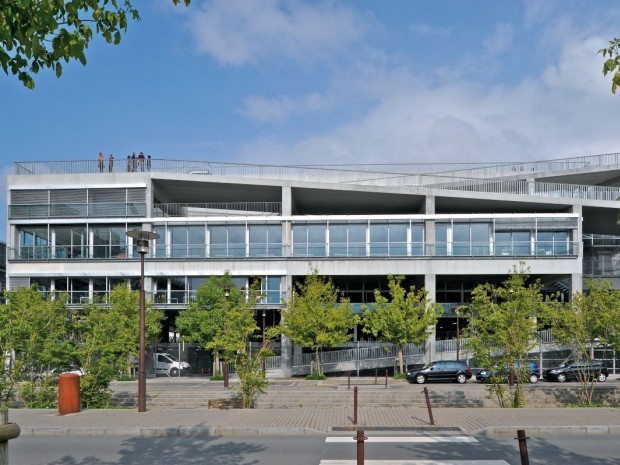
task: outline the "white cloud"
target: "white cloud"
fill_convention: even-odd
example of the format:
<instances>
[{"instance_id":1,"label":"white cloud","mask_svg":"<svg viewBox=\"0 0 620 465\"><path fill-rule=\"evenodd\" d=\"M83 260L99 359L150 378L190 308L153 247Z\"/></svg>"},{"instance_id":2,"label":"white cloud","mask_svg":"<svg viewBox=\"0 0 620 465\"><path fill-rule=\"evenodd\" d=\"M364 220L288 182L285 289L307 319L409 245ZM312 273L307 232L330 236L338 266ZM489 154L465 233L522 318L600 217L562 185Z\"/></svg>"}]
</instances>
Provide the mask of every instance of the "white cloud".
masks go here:
<instances>
[{"instance_id":1,"label":"white cloud","mask_svg":"<svg viewBox=\"0 0 620 465\"><path fill-rule=\"evenodd\" d=\"M247 117L252 120L264 123L270 123L283 121L294 115L302 115L307 113L311 113L328 108L332 103L333 98L316 93L294 98L286 96L281 96L274 99L270 99L259 96L251 96L246 99L243 107L240 112Z\"/></svg>"},{"instance_id":2,"label":"white cloud","mask_svg":"<svg viewBox=\"0 0 620 465\"><path fill-rule=\"evenodd\" d=\"M512 46L514 35L514 30L513 26L507 23L500 23L495 25L492 35L483 42L486 52L491 55L500 55Z\"/></svg>"},{"instance_id":3,"label":"white cloud","mask_svg":"<svg viewBox=\"0 0 620 465\"><path fill-rule=\"evenodd\" d=\"M445 37L451 35L452 29L448 27L437 27L433 26L423 23L414 23L409 27L410 31L420 35L429 36L434 36Z\"/></svg>"},{"instance_id":4,"label":"white cloud","mask_svg":"<svg viewBox=\"0 0 620 465\"><path fill-rule=\"evenodd\" d=\"M194 38L198 51L213 56L218 62L228 65L241 65L258 62L271 58L284 58L302 63L326 59L347 49L351 44L359 41L369 26L369 20L355 10L334 2L324 1L310 3L299 0L210 0L200 4L188 17L188 26Z\"/></svg>"}]
</instances>

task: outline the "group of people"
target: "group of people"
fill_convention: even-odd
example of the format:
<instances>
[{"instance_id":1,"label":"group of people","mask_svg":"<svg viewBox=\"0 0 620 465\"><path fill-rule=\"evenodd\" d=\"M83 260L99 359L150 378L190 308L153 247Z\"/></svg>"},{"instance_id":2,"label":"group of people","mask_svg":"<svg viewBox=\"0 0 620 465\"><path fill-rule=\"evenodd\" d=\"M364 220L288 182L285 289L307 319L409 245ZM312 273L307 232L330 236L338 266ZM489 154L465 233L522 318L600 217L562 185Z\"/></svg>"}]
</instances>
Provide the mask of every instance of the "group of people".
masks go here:
<instances>
[{"instance_id":1,"label":"group of people","mask_svg":"<svg viewBox=\"0 0 620 465\"><path fill-rule=\"evenodd\" d=\"M143 152L140 152L138 156L134 151L133 154L127 156L126 168L127 172L147 171L151 171L151 155L145 156ZM101 173L105 172L105 157L100 151L97 158L98 162L98 166ZM114 162L115 158L111 153L108 158L108 172L113 172Z\"/></svg>"}]
</instances>

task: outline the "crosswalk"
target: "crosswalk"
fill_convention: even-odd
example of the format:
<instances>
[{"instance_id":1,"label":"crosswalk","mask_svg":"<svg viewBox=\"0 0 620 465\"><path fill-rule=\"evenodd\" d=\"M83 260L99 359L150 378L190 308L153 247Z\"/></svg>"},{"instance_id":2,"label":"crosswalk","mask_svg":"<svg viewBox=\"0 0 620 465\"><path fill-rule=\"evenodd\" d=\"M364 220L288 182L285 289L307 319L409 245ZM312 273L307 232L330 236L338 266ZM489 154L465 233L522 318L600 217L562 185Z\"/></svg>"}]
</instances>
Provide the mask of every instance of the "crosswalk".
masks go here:
<instances>
[{"instance_id":1,"label":"crosswalk","mask_svg":"<svg viewBox=\"0 0 620 465\"><path fill-rule=\"evenodd\" d=\"M460 435L441 435L435 436L427 435L405 436L393 436L371 435L366 434L367 438L365 442L365 455L368 456L373 446L367 447L366 444L377 444L378 448L382 444L400 444L404 446L408 444L439 444L439 447L446 447L450 444L467 446L471 445L475 446L478 441L475 437ZM385 459L366 459L363 465L510 465L505 460L485 460L475 459L471 460L453 459L411 459L407 458L395 459L389 459L388 455L403 455L403 448L388 448L381 450L381 456L385 456ZM330 455L345 455L350 457L356 446L356 442L352 436L344 436L328 436L325 440L326 444L350 444L352 447L340 447L334 450L330 449ZM326 459L320 461L320 465L357 465L357 460L345 459Z\"/></svg>"}]
</instances>

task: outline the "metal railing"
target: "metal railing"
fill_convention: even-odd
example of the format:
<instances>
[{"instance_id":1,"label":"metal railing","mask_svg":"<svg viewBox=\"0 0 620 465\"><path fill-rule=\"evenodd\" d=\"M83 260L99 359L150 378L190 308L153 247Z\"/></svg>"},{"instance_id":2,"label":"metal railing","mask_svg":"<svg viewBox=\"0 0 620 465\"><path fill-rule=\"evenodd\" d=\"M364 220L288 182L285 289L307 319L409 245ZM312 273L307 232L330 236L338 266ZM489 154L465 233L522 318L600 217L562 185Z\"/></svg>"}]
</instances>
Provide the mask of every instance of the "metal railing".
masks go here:
<instances>
[{"instance_id":1,"label":"metal railing","mask_svg":"<svg viewBox=\"0 0 620 465\"><path fill-rule=\"evenodd\" d=\"M281 215L281 202L222 202L220 203L175 203L155 204L153 207L153 217L186 217L209 216L235 216L239 215L246 216L277 216Z\"/></svg>"},{"instance_id":2,"label":"metal railing","mask_svg":"<svg viewBox=\"0 0 620 465\"><path fill-rule=\"evenodd\" d=\"M397 346L390 344L368 347L364 347L326 351L322 351L318 354L322 364L329 364L360 361L360 360L393 359L397 356ZM292 362L293 366L309 366L315 359L316 353L306 353L304 354L294 354ZM424 354L424 345L405 344L403 347L403 357L411 357Z\"/></svg>"},{"instance_id":3,"label":"metal railing","mask_svg":"<svg viewBox=\"0 0 620 465\"><path fill-rule=\"evenodd\" d=\"M208 175L275 180L366 185L382 187L418 188L533 196L571 198L606 201L614 201L620 197L620 188L610 187L538 182L533 182L522 180L496 179L497 171L488 172L485 176L449 176L444 172L440 174L417 174L397 172L399 165L391 166L388 171L369 171L297 166L256 165L214 162L187 161L152 159L149 171L156 172ZM538 162L540 165L517 164L495 165L495 169L508 170L514 174L522 168L541 172L592 167L618 166L620 162L618 154L609 154L589 157ZM15 162L15 174L47 174L98 173L99 169L96 161L82 161L65 162Z\"/></svg>"},{"instance_id":4,"label":"metal railing","mask_svg":"<svg viewBox=\"0 0 620 465\"><path fill-rule=\"evenodd\" d=\"M65 204L50 204L20 205L10 204L8 207L8 215L10 220L19 219L62 218L101 218L124 217L146 217L146 203L110 203L87 203Z\"/></svg>"},{"instance_id":5,"label":"metal railing","mask_svg":"<svg viewBox=\"0 0 620 465\"><path fill-rule=\"evenodd\" d=\"M472 258L552 258L563 257L574 258L578 256L580 243L574 242L551 243L547 241L515 243L498 246L452 243L427 244L417 243L400 243L396 245L385 246L380 243L370 243L366 246L329 248L327 243L306 244L290 246L273 243L231 244L157 244L146 259L185 260L208 259L243 260L259 260L285 258L304 259L321 258L344 259L366 259L391 258L395 259L444 258L449 259ZM85 259L102 260L123 260L139 258L139 254L131 246L110 244L106 245L55 246L51 245L11 247L6 248L9 261L43 261Z\"/></svg>"}]
</instances>

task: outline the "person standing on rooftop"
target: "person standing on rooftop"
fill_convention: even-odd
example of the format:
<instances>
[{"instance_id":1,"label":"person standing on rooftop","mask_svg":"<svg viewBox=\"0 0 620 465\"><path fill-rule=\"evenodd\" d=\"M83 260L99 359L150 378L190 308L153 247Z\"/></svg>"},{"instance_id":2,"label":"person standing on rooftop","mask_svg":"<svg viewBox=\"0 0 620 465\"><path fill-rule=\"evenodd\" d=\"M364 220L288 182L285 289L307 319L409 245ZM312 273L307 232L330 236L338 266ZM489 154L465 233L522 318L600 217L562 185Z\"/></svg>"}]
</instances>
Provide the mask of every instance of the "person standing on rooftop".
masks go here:
<instances>
[{"instance_id":1,"label":"person standing on rooftop","mask_svg":"<svg viewBox=\"0 0 620 465\"><path fill-rule=\"evenodd\" d=\"M140 171L144 171L145 156L144 156L143 152L139 152L141 153L138 156L138 161L140 169Z\"/></svg>"},{"instance_id":2,"label":"person standing on rooftop","mask_svg":"<svg viewBox=\"0 0 620 465\"><path fill-rule=\"evenodd\" d=\"M111 153L109 156L108 163L109 173L113 172L114 157Z\"/></svg>"},{"instance_id":3,"label":"person standing on rooftop","mask_svg":"<svg viewBox=\"0 0 620 465\"><path fill-rule=\"evenodd\" d=\"M132 165L131 167L131 171L134 172L136 171L137 163L137 159L136 154L137 153L133 152L131 158Z\"/></svg>"},{"instance_id":4,"label":"person standing on rooftop","mask_svg":"<svg viewBox=\"0 0 620 465\"><path fill-rule=\"evenodd\" d=\"M99 171L102 173L104 170L104 157L102 153L100 152L99 151L98 157L98 161Z\"/></svg>"}]
</instances>

